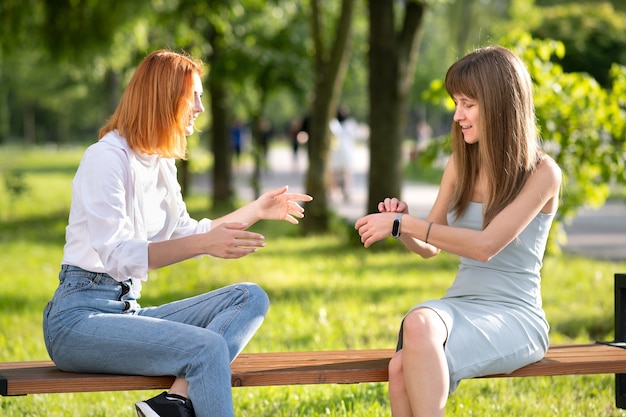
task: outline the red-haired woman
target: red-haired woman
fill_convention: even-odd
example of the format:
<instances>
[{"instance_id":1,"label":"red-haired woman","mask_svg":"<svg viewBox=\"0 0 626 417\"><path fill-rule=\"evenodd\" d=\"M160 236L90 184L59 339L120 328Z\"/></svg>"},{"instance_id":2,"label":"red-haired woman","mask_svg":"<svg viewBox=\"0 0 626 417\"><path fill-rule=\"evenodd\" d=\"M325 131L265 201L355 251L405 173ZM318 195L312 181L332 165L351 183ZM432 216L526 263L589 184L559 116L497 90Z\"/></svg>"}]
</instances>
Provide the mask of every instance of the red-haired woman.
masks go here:
<instances>
[{"instance_id":1,"label":"red-haired woman","mask_svg":"<svg viewBox=\"0 0 626 417\"><path fill-rule=\"evenodd\" d=\"M100 132L100 139L86 150L73 181L72 200L58 289L44 311L44 334L48 352L59 368L67 371L159 375L173 375L177 377L169 391L136 405L139 416L232 416L230 364L261 325L269 305L267 294L253 283L239 283L186 299L155 307L141 307L138 302L142 282L147 280L149 271L202 255L225 258L241 258L265 246L263 235L246 230L261 219L286 220L294 224L305 214L297 201L310 201L309 195L288 193L286 187L266 192L256 200L221 218L196 220L189 217L176 176L175 159L186 157L186 137L194 132L194 121L204 109L202 103L201 63L184 54L161 49L150 54L140 63L128 85L115 112Z\"/></svg>"}]
</instances>

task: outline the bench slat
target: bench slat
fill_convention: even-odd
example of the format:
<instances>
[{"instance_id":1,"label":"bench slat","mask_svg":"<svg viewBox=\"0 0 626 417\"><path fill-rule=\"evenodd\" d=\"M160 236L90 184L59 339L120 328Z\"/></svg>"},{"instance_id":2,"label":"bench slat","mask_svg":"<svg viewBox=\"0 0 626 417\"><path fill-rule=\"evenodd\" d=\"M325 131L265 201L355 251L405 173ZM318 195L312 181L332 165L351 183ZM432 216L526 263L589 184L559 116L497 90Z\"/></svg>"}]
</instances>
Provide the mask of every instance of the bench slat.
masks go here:
<instances>
[{"instance_id":1,"label":"bench slat","mask_svg":"<svg viewBox=\"0 0 626 417\"><path fill-rule=\"evenodd\" d=\"M258 386L281 385L378 382L388 381L387 365L394 352L391 348L390 349L354 350L307 352L284 352L240 354L232 365L232 386ZM173 376L154 377L121 375L71 373L61 371L50 361L28 362L0 363L0 394L6 396L45 393L54 393L166 389L173 383ZM587 344L583 345L552 345L543 360L519 369L510 374L492 375L487 377L514 377L626 373L626 349L602 344Z\"/></svg>"},{"instance_id":2,"label":"bench slat","mask_svg":"<svg viewBox=\"0 0 626 417\"><path fill-rule=\"evenodd\" d=\"M545 357L540 361L517 370L510 374L489 376L493 377L517 377L597 374L613 374L626 373L626 349L609 345L595 343L597 344L571 345L552 345Z\"/></svg>"},{"instance_id":3,"label":"bench slat","mask_svg":"<svg viewBox=\"0 0 626 417\"><path fill-rule=\"evenodd\" d=\"M233 386L252 386L337 383L341 384L365 382L380 382L387 381L388 377L387 369L388 363L394 352L392 349L375 349L371 350L353 350L335 351L240 354L232 366L232 378Z\"/></svg>"},{"instance_id":4,"label":"bench slat","mask_svg":"<svg viewBox=\"0 0 626 417\"><path fill-rule=\"evenodd\" d=\"M171 386L174 380L173 376L161 376L153 377L120 375L77 373L66 372L60 371L50 360L41 362L26 362L31 366L20 366L23 364L8 363L0 364L0 395L19 395L49 393L93 392L106 391L144 390L159 389Z\"/></svg>"}]
</instances>

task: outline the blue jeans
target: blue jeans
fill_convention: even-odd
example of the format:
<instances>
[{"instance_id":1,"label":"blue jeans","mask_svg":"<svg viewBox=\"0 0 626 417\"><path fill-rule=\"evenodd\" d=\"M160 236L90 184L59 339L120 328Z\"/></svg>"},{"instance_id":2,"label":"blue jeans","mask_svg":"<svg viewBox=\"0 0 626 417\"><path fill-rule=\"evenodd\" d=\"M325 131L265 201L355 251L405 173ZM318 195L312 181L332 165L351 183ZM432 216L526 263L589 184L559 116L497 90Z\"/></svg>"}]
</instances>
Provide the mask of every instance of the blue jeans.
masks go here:
<instances>
[{"instance_id":1,"label":"blue jeans","mask_svg":"<svg viewBox=\"0 0 626 417\"><path fill-rule=\"evenodd\" d=\"M89 272L77 267L64 265L59 275L60 283L52 299L45 308L43 326L46 346L50 356L59 368L67 371L146 375L172 375L184 378L189 382L189 395L198 417L225 417L234 415L232 400L230 364L245 346L262 323L269 306L268 296L258 285L247 283L234 284L208 293L156 307L140 308L128 290L128 283L121 283L106 274Z\"/></svg>"}]
</instances>

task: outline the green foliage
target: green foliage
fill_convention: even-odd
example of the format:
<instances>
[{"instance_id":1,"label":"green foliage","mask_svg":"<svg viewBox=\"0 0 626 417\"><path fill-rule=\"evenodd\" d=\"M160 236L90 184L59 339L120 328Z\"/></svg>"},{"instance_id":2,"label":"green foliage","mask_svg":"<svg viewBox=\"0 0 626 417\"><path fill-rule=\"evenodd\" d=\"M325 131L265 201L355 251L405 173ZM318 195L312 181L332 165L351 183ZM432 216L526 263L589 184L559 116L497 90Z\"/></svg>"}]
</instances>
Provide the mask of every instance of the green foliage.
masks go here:
<instances>
[{"instance_id":1,"label":"green foliage","mask_svg":"<svg viewBox=\"0 0 626 417\"><path fill-rule=\"evenodd\" d=\"M254 226L267 236L268 245L259 252L238 260L208 258L196 259L152 272L144 288L142 304L147 306L193 295L239 281L254 281L267 290L272 304L264 324L246 348L247 352L393 347L402 316L417 302L442 295L454 276L458 259L445 253L431 260L423 260L405 250L394 239L367 249L346 243L357 233L346 224L339 233L309 238L299 237L295 225L265 222ZM82 152L72 150L56 151L8 149L2 148L0 154L0 174L19 166L32 187L19 212L0 222L0 361L47 360L41 327L41 311L55 289L70 198L70 183ZM550 417L556 415L579 416L626 416L626 412L614 408L613 375L507 379L465 380L449 400L448 416L525 416ZM544 262L543 281L544 307L552 326L551 339L553 343L581 342L613 339L613 273L626 271L626 262L612 263L576 257L548 257ZM298 417L344 416L381 417L390 415L386 384L362 384L240 388L232 389L237 416ZM32 395L26 397L0 398L0 414L5 417L134 416L133 403L158 392L130 392ZM205 197L194 195L188 201L189 208L197 216L208 215Z\"/></svg>"},{"instance_id":2,"label":"green foliage","mask_svg":"<svg viewBox=\"0 0 626 417\"><path fill-rule=\"evenodd\" d=\"M54 57L74 60L85 58L87 50L92 54L99 55L101 51L109 47L118 29L127 22L134 21L143 7L150 7L150 2L146 0L136 0L132 1L120 0L95 1L81 0L42 0L44 17L42 31L43 40Z\"/></svg>"},{"instance_id":3,"label":"green foliage","mask_svg":"<svg viewBox=\"0 0 626 417\"><path fill-rule=\"evenodd\" d=\"M37 30L43 16L43 5L41 1L37 0L3 0L0 4L0 65L4 55L8 53L22 53L26 46L32 46L32 34Z\"/></svg>"},{"instance_id":4,"label":"green foliage","mask_svg":"<svg viewBox=\"0 0 626 417\"><path fill-rule=\"evenodd\" d=\"M216 76L223 76L232 86L232 93L236 100L232 100L233 112L238 118L248 121L254 116L264 114L271 118L273 122L283 121L304 111L304 100L306 93L312 89L312 78L310 56L312 54L309 39L309 26L302 6L289 2L278 2L274 5L268 5L258 2L252 6L248 5L224 23L227 27L224 41L228 46L221 57L222 67ZM277 95L283 104L279 113L269 115L265 107L269 100L275 99ZM290 95L300 101L300 108L295 108L286 100Z\"/></svg>"},{"instance_id":5,"label":"green foliage","mask_svg":"<svg viewBox=\"0 0 626 417\"><path fill-rule=\"evenodd\" d=\"M624 120L624 108L619 104L621 99L619 89L615 92L603 89L594 78L584 73L568 73L549 59L555 56L563 56L566 52L561 42L536 40L527 35L517 37L512 47L522 58L528 67L535 84L535 102L539 125L545 148L556 160L564 171L563 200L560 210L560 219L571 218L579 207L586 206L598 207L603 204L610 193L610 184L616 182L624 184L626 180L624 173L624 139L623 123L614 124L616 120ZM623 68L614 67L613 74L618 80L624 77Z\"/></svg>"},{"instance_id":6,"label":"green foliage","mask_svg":"<svg viewBox=\"0 0 626 417\"><path fill-rule=\"evenodd\" d=\"M609 71L612 64L617 63L626 66L626 12L617 10L610 2L597 2L593 3L574 3L541 8L542 19L530 29L533 36L544 39L559 39L565 46L567 53L563 56L552 58L563 67L566 72L586 72L592 76L604 87L608 88L610 84Z\"/></svg>"}]
</instances>

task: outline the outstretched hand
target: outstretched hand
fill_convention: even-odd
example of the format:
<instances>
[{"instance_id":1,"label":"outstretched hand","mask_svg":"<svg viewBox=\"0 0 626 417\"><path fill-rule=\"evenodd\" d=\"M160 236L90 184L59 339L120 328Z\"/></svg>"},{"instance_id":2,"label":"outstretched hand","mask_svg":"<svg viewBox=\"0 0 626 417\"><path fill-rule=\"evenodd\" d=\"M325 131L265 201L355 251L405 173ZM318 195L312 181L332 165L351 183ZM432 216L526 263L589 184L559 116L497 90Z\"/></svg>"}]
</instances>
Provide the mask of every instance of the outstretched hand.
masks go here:
<instances>
[{"instance_id":1,"label":"outstretched hand","mask_svg":"<svg viewBox=\"0 0 626 417\"><path fill-rule=\"evenodd\" d=\"M285 220L293 224L298 224L298 219L304 218L304 208L297 203L300 202L308 202L314 198L306 194L296 193L287 193L288 185L283 187L265 192L257 200L260 218L266 220Z\"/></svg>"}]
</instances>

